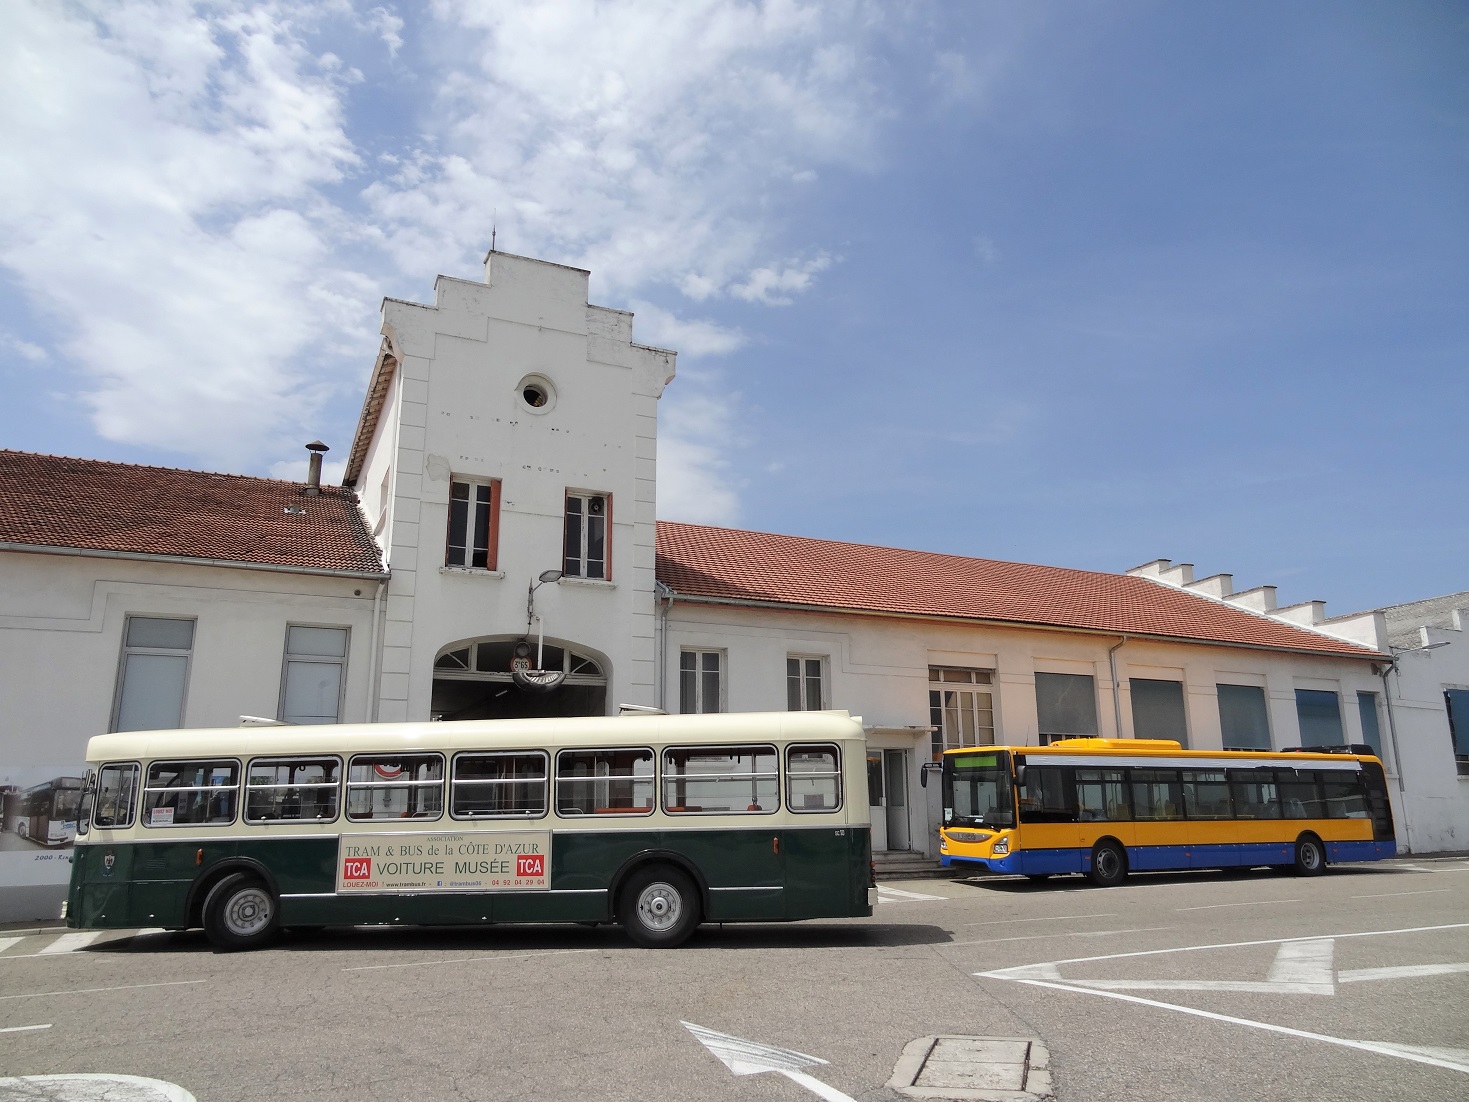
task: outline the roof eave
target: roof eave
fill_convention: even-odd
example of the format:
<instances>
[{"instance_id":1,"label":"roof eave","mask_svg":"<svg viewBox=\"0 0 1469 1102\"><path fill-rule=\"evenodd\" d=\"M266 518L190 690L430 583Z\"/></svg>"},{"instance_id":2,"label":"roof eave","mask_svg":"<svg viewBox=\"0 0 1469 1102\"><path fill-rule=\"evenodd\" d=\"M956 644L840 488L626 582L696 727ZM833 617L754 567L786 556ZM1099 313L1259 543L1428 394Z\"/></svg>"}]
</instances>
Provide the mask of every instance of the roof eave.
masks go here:
<instances>
[{"instance_id":1,"label":"roof eave","mask_svg":"<svg viewBox=\"0 0 1469 1102\"><path fill-rule=\"evenodd\" d=\"M1113 638L1125 635L1130 638L1265 651L1269 652L1368 661L1390 661L1390 655L1364 648L1358 653L1214 639L1204 637L1106 629L1039 622L861 608L687 594L672 589L672 599L677 602L770 610L896 619L953 624L966 624L1082 634ZM1340 640L1345 646L1356 646L1346 640Z\"/></svg>"},{"instance_id":2,"label":"roof eave","mask_svg":"<svg viewBox=\"0 0 1469 1102\"><path fill-rule=\"evenodd\" d=\"M54 555L87 558L98 558L261 571L266 572L326 576L372 581L386 581L390 575L387 570L377 571L355 570L253 562L246 560L210 558L100 549L28 544L0 541L0 552L9 552Z\"/></svg>"}]
</instances>

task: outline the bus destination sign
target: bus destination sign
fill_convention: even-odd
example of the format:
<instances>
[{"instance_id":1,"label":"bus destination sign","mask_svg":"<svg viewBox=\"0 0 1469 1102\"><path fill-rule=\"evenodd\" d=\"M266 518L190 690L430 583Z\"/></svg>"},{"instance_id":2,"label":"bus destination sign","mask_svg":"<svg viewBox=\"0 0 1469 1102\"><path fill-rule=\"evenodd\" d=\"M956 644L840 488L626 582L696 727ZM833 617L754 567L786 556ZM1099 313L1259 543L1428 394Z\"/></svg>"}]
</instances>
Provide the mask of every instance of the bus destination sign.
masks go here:
<instances>
[{"instance_id":1,"label":"bus destination sign","mask_svg":"<svg viewBox=\"0 0 1469 1102\"><path fill-rule=\"evenodd\" d=\"M337 892L350 894L549 890L552 835L547 831L414 834L345 834L340 837Z\"/></svg>"}]
</instances>

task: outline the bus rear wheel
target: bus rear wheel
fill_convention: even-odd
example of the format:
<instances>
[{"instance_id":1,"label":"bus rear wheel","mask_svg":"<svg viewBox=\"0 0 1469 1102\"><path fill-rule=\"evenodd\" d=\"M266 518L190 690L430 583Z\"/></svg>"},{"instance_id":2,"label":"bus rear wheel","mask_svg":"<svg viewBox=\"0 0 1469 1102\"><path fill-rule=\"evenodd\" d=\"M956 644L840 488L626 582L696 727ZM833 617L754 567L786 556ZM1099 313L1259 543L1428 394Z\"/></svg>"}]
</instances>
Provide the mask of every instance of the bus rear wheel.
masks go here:
<instances>
[{"instance_id":1,"label":"bus rear wheel","mask_svg":"<svg viewBox=\"0 0 1469 1102\"><path fill-rule=\"evenodd\" d=\"M649 948L673 948L686 941L700 922L700 903L696 887L686 874L667 866L653 866L634 872L623 888L620 899L619 918L631 940L639 946Z\"/></svg>"},{"instance_id":2,"label":"bus rear wheel","mask_svg":"<svg viewBox=\"0 0 1469 1102\"><path fill-rule=\"evenodd\" d=\"M211 942L219 948L232 951L256 948L266 944L277 934L279 917L278 904L270 890L260 879L247 873L235 873L224 878L211 888L204 902L203 915L205 932Z\"/></svg>"},{"instance_id":3,"label":"bus rear wheel","mask_svg":"<svg viewBox=\"0 0 1469 1102\"><path fill-rule=\"evenodd\" d=\"M1087 875L1094 884L1103 887L1111 887L1119 885L1126 879L1128 868L1125 853L1116 843L1109 841L1098 842L1092 851L1091 868Z\"/></svg>"},{"instance_id":4,"label":"bus rear wheel","mask_svg":"<svg viewBox=\"0 0 1469 1102\"><path fill-rule=\"evenodd\" d=\"M1298 839L1295 848L1294 870L1297 875L1306 876L1313 876L1323 874L1326 868L1325 852L1322 843L1313 835L1303 835Z\"/></svg>"}]
</instances>

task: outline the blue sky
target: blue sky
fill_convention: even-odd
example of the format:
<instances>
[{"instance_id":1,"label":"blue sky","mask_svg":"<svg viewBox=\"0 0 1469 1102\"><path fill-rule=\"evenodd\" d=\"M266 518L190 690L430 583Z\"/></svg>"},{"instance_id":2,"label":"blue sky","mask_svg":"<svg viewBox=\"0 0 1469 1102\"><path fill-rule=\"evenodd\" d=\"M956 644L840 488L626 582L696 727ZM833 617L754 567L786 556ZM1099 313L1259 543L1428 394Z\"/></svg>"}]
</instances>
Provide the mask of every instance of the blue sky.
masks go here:
<instances>
[{"instance_id":1,"label":"blue sky","mask_svg":"<svg viewBox=\"0 0 1469 1102\"><path fill-rule=\"evenodd\" d=\"M684 0L524 2L16 2L0 8L0 124L11 138L0 176L0 447L291 477L313 437L345 456L375 351L381 297L428 300L438 272L476 279L492 222L502 249L591 268L594 302L636 311L636 339L679 350L679 374L661 409L660 516L774 531L1111 571L1163 556L1341 613L1468 588L1464 427L1469 399L1469 6L1462 3L913 3Z\"/></svg>"}]
</instances>

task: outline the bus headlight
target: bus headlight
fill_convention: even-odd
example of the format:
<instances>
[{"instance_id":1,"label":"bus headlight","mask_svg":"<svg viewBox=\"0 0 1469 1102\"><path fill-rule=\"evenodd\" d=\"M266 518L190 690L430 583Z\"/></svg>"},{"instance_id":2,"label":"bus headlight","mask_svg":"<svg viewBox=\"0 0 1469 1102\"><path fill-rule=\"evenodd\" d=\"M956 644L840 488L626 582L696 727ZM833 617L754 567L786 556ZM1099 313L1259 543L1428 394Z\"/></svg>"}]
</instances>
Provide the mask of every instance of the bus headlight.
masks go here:
<instances>
[{"instance_id":1,"label":"bus headlight","mask_svg":"<svg viewBox=\"0 0 1469 1102\"><path fill-rule=\"evenodd\" d=\"M992 854L996 856L1008 855L1010 848L1010 841L1008 837L1002 837L996 841L992 849Z\"/></svg>"}]
</instances>

